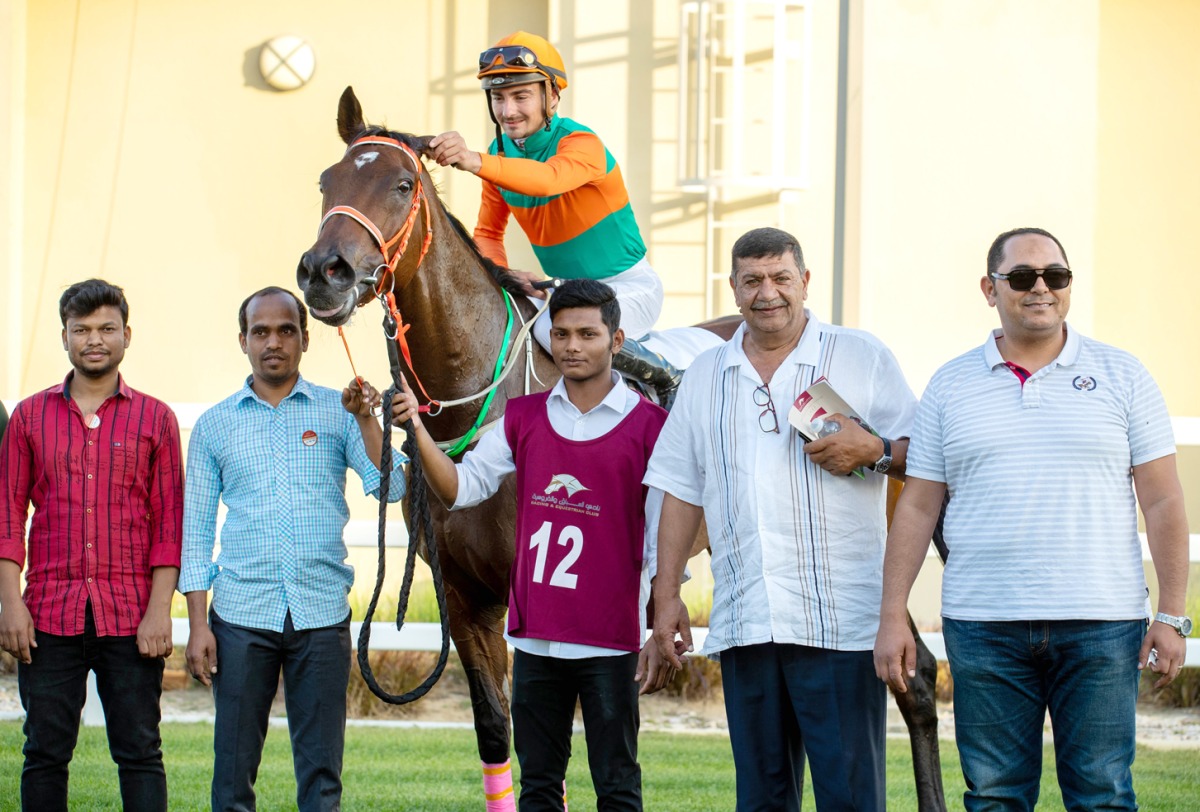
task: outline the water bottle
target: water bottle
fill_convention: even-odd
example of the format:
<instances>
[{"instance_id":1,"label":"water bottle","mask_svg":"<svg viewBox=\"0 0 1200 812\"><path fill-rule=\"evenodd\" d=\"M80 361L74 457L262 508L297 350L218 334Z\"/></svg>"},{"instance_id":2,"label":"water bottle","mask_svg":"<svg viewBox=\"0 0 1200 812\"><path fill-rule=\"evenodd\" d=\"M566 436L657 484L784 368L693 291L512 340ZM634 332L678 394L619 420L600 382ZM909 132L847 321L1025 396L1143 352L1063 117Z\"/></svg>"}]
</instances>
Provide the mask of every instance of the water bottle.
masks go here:
<instances>
[{"instance_id":1,"label":"water bottle","mask_svg":"<svg viewBox=\"0 0 1200 812\"><path fill-rule=\"evenodd\" d=\"M827 437L841 430L841 426L838 422L821 418L817 418L811 423L818 439Z\"/></svg>"}]
</instances>

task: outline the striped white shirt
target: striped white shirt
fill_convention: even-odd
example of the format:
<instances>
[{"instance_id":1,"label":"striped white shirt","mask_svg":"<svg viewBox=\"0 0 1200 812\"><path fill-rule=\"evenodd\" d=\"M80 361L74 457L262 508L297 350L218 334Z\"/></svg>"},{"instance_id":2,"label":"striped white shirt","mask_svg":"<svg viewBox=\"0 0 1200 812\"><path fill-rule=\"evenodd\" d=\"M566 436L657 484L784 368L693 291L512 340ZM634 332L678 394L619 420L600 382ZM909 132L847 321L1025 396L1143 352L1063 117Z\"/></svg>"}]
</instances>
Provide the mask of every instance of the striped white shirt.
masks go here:
<instances>
[{"instance_id":1,"label":"striped white shirt","mask_svg":"<svg viewBox=\"0 0 1200 812\"><path fill-rule=\"evenodd\" d=\"M803 451L804 440L786 423L793 400L821 375L878 433L892 438L908 436L917 403L893 355L881 342L863 331L822 324L807 309L808 323L798 344L768 384L781 432L763 432L753 391L764 384L742 349L744 326L725 345L701 354L685 374L675 403L659 439L644 481L688 503L703 506L711 545L714 594L705 653L770 641L849 651L872 649L878 624L885 535L886 476L867 471L865 478L831 475L812 463Z\"/></svg>"},{"instance_id":2,"label":"striped white shirt","mask_svg":"<svg viewBox=\"0 0 1200 812\"><path fill-rule=\"evenodd\" d=\"M908 453L907 476L947 483L950 499L943 531L950 551L943 581L942 612L945 617L973 621L1082 619L1121 620L1148 617L1149 605L1138 532L1131 468L1176 452L1170 421L1161 392L1145 368L1128 353L1083 336L1068 327L1066 344L1057 359L1022 382L1004 361L996 345L997 329L983 345L944 365L932 378L922 400Z\"/></svg>"}]
</instances>

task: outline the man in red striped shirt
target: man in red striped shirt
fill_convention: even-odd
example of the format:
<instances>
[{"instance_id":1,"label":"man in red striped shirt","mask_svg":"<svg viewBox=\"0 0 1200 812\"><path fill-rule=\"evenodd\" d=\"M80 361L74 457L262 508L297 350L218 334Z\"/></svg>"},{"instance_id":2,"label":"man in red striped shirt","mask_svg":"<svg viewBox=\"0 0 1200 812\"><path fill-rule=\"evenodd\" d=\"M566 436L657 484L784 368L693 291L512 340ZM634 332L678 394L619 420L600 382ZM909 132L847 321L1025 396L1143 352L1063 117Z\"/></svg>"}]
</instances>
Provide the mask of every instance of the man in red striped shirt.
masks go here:
<instances>
[{"instance_id":1,"label":"man in red striped shirt","mask_svg":"<svg viewBox=\"0 0 1200 812\"><path fill-rule=\"evenodd\" d=\"M128 387L117 371L129 344L128 306L122 289L95 278L69 287L60 298L63 344L73 368L64 381L17 404L0 447L0 647L18 658L19 691L26 714L21 799L23 810L67 810L68 769L78 733L88 671L93 671L108 724L109 751L117 764L124 810L167 810L167 792L159 732L163 658L173 650L170 605L180 562L183 494L179 431L175 416L165 404ZM35 508L26 546L25 525L30 502ZM20 572L26 562L26 590L20 593Z\"/></svg>"}]
</instances>

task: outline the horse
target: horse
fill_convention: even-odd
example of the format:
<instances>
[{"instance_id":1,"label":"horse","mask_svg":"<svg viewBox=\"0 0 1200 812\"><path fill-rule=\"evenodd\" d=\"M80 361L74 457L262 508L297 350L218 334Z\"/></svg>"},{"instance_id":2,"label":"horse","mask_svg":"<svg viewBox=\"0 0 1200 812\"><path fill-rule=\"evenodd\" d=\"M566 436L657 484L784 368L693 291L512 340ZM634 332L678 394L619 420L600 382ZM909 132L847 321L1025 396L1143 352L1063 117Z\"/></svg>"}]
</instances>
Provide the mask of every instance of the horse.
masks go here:
<instances>
[{"instance_id":1,"label":"horse","mask_svg":"<svg viewBox=\"0 0 1200 812\"><path fill-rule=\"evenodd\" d=\"M357 308L378 297L394 296L388 353L394 353L394 337L403 338L408 348L398 365L408 380L455 408L434 407L422 419L431 434L455 457L475 429L493 425L509 398L549 388L559 376L549 355L526 336L523 349L512 336L509 308L522 324L529 324L536 312L518 280L482 254L463 225L441 203L422 160L431 139L367 125L353 90L348 86L338 102L337 129L348 150L321 174L322 221L317 240L298 262L297 279L313 317L333 327L345 325ZM511 476L492 498L470 509L450 512L434 499L429 505L443 574L450 632L469 684L478 747L488 789L488 766L507 763L510 751L507 682L508 652L502 633L514 550L515 486ZM936 663L922 644L925 685L901 697L908 704L918 785L931 800L921 809L943 809L932 689ZM742 321L740 317L724 317L698 326L728 341ZM500 379L499 356L514 360L523 356L525 372ZM476 395L495 385L490 405ZM692 554L707 546L703 532Z\"/></svg>"}]
</instances>

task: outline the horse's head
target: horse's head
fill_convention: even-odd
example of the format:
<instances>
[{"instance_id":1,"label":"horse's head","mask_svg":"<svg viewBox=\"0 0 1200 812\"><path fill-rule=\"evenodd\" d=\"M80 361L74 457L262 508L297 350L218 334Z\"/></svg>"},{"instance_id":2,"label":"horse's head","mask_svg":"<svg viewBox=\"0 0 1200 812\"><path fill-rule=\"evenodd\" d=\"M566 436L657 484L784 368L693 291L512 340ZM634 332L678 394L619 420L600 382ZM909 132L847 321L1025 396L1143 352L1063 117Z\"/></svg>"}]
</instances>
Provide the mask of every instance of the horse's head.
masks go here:
<instances>
[{"instance_id":1,"label":"horse's head","mask_svg":"<svg viewBox=\"0 0 1200 812\"><path fill-rule=\"evenodd\" d=\"M413 236L412 262L402 262L406 266L415 262L424 228L417 208L429 204L417 198L423 186L431 191L431 185L418 157L427 149L429 138L388 132L364 123L361 107L351 87L347 87L340 99L337 120L339 134L349 147L340 161L327 168L320 176L323 218L316 243L301 257L297 270L297 282L314 317L334 327L347 322L357 305L370 299L378 282L399 265L409 235Z\"/></svg>"}]
</instances>

